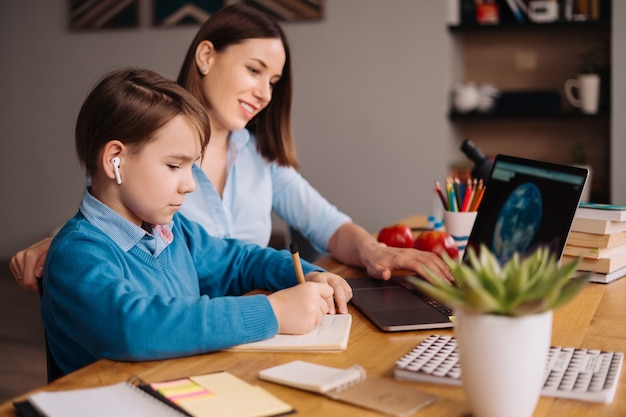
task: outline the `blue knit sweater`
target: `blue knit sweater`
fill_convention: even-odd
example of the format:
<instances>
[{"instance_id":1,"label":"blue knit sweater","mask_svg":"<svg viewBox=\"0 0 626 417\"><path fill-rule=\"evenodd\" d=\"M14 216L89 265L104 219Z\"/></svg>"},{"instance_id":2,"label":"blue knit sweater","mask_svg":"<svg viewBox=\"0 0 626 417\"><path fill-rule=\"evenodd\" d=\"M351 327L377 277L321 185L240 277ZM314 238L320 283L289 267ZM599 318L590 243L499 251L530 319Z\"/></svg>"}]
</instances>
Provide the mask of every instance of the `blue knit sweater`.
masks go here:
<instances>
[{"instance_id":1,"label":"blue knit sweater","mask_svg":"<svg viewBox=\"0 0 626 417\"><path fill-rule=\"evenodd\" d=\"M295 285L297 281L289 252L264 248L234 240L211 238L201 226L179 214L175 215L172 227L174 240L155 256L135 245L125 250L101 229L93 225L79 212L62 229L54 239L47 255L41 311L51 353L64 372L70 372L102 358L133 361L153 360L189 355L218 350L238 344L264 339L275 335L279 329L277 321L266 295L239 296L255 289L278 290ZM303 261L304 274L320 268Z\"/></svg>"}]
</instances>

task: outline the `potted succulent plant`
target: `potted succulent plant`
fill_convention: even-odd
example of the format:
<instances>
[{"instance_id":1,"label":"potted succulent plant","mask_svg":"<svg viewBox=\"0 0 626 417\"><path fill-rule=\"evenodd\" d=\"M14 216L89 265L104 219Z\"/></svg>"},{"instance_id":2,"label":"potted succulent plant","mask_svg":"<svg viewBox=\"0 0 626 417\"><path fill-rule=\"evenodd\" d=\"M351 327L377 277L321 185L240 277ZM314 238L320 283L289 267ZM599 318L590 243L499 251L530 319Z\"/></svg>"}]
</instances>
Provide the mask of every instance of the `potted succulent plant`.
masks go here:
<instances>
[{"instance_id":1,"label":"potted succulent plant","mask_svg":"<svg viewBox=\"0 0 626 417\"><path fill-rule=\"evenodd\" d=\"M606 67L607 61L606 55L604 51L601 46L595 45L589 45L587 49L579 55L579 61L580 59L579 73L584 74L598 74Z\"/></svg>"},{"instance_id":2,"label":"potted succulent plant","mask_svg":"<svg viewBox=\"0 0 626 417\"><path fill-rule=\"evenodd\" d=\"M415 277L410 281L420 290L452 308L455 313L455 335L457 339L464 391L470 408L474 417L528 417L533 414L543 385L543 376L551 340L552 310L570 301L588 282L588 275L573 276L579 261L575 260L563 265L545 248L540 248L523 259L517 253L504 265L500 265L496 258L486 247L482 246L477 255L472 248L468 248L468 264L442 255L456 280L455 286L427 270L429 282Z\"/></svg>"}]
</instances>

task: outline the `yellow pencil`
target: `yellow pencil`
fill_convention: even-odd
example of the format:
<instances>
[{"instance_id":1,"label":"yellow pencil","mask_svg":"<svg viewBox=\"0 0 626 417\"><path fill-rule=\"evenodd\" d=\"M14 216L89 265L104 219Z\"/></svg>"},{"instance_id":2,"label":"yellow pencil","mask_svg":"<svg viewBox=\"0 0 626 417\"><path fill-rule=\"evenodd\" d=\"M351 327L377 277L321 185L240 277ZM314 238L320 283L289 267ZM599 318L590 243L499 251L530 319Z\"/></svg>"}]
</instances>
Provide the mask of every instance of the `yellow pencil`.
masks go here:
<instances>
[{"instance_id":1,"label":"yellow pencil","mask_svg":"<svg viewBox=\"0 0 626 417\"><path fill-rule=\"evenodd\" d=\"M290 246L294 267L299 284L305 283L305 280L301 261L298 249L296 244L292 242Z\"/></svg>"}]
</instances>

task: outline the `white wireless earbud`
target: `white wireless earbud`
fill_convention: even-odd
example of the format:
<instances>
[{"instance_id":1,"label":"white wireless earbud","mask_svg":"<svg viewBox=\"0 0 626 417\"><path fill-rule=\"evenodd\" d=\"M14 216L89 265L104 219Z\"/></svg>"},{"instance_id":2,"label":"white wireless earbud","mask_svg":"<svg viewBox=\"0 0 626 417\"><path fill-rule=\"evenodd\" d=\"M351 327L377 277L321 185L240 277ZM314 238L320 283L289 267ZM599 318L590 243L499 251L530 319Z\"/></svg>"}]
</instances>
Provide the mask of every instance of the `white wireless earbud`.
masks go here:
<instances>
[{"instance_id":1,"label":"white wireless earbud","mask_svg":"<svg viewBox=\"0 0 626 417\"><path fill-rule=\"evenodd\" d=\"M111 164L112 164L116 179L117 184L121 184L122 182L119 170L120 163L121 161L119 157L115 157L111 159Z\"/></svg>"}]
</instances>

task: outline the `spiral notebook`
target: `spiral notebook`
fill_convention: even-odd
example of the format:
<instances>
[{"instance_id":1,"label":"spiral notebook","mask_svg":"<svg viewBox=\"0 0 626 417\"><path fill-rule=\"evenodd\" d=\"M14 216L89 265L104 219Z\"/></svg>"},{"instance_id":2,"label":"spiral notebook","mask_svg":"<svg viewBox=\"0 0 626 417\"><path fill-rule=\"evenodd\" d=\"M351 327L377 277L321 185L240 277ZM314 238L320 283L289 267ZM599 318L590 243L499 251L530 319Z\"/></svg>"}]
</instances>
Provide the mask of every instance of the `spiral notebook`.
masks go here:
<instances>
[{"instance_id":1,"label":"spiral notebook","mask_svg":"<svg viewBox=\"0 0 626 417\"><path fill-rule=\"evenodd\" d=\"M609 403L613 401L620 375L624 354L619 352L551 346L544 376L544 384L541 395L552 397L565 398L585 401ZM450 336L431 335L409 352L395 362L394 376L398 379L457 385L461 385L461 371L455 338Z\"/></svg>"},{"instance_id":2,"label":"spiral notebook","mask_svg":"<svg viewBox=\"0 0 626 417\"><path fill-rule=\"evenodd\" d=\"M410 386L390 379L378 378L367 378L365 370L358 364L345 369L326 366L299 360L297 360L260 371L259 378L272 382L319 394L357 406L399 417L407 416L414 413L418 410L429 405L436 400L436 396L416 389Z\"/></svg>"},{"instance_id":3,"label":"spiral notebook","mask_svg":"<svg viewBox=\"0 0 626 417\"><path fill-rule=\"evenodd\" d=\"M123 382L115 384L99 387L72 390L48 392L41 392L31 395L24 401L13 403L19 416L28 417L32 416L53 417L107 417L114 416L118 417L146 415L153 417L181 417L190 415L183 411L144 391L140 387L129 382Z\"/></svg>"},{"instance_id":4,"label":"spiral notebook","mask_svg":"<svg viewBox=\"0 0 626 417\"><path fill-rule=\"evenodd\" d=\"M14 403L18 415L25 417L131 417L139 416L162 417L204 416L217 417L263 417L281 415L295 411L292 407L259 386L254 386L227 372L216 372L208 374L154 384L148 384L135 377L128 381L100 387L50 392L41 392L31 395L24 401Z\"/></svg>"}]
</instances>

